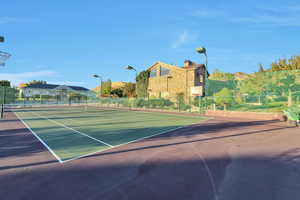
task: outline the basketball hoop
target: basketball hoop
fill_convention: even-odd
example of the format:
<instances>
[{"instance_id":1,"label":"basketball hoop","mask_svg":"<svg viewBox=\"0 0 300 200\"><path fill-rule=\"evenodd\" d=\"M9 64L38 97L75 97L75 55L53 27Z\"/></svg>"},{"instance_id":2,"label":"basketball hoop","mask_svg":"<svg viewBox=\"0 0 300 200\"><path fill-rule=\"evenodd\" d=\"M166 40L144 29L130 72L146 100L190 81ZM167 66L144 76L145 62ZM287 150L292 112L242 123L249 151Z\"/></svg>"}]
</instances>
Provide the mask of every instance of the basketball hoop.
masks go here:
<instances>
[{"instance_id":1,"label":"basketball hoop","mask_svg":"<svg viewBox=\"0 0 300 200\"><path fill-rule=\"evenodd\" d=\"M0 51L0 66L5 66L5 63L7 59L12 55L6 52Z\"/></svg>"}]
</instances>

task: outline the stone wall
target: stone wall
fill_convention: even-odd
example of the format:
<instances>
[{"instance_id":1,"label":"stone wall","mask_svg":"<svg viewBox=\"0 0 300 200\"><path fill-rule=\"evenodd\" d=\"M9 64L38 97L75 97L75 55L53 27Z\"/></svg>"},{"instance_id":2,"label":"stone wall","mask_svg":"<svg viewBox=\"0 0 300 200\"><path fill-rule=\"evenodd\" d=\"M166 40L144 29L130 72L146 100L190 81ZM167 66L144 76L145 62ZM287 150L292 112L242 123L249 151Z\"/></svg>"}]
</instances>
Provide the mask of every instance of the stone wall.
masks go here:
<instances>
[{"instance_id":1,"label":"stone wall","mask_svg":"<svg viewBox=\"0 0 300 200\"><path fill-rule=\"evenodd\" d=\"M186 102L189 101L191 94L191 87L196 86L201 86L200 79L196 77L198 69L192 68L181 68L174 66L162 63L157 63L151 67L150 70L156 70L156 77L150 77L149 80L148 93L149 91L149 97L156 98L162 97L164 98L168 98L175 101L178 93L183 93L185 97ZM170 70L169 74L164 76L160 76L160 72L161 66Z\"/></svg>"}]
</instances>

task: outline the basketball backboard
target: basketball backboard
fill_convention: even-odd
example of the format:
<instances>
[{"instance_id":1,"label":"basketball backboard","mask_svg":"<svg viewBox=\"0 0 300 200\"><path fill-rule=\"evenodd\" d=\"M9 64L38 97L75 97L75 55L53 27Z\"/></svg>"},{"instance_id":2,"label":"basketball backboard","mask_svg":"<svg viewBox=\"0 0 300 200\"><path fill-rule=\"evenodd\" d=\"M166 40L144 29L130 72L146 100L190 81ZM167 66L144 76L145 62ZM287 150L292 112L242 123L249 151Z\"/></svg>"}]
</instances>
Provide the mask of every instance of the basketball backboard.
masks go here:
<instances>
[{"instance_id":1,"label":"basketball backboard","mask_svg":"<svg viewBox=\"0 0 300 200\"><path fill-rule=\"evenodd\" d=\"M6 52L0 51L0 66L5 66L5 61L12 55ZM0 36L0 43L3 43L5 40L3 36Z\"/></svg>"},{"instance_id":2,"label":"basketball backboard","mask_svg":"<svg viewBox=\"0 0 300 200\"><path fill-rule=\"evenodd\" d=\"M0 52L0 66L5 66L5 62L11 55L11 54L1 51Z\"/></svg>"}]
</instances>

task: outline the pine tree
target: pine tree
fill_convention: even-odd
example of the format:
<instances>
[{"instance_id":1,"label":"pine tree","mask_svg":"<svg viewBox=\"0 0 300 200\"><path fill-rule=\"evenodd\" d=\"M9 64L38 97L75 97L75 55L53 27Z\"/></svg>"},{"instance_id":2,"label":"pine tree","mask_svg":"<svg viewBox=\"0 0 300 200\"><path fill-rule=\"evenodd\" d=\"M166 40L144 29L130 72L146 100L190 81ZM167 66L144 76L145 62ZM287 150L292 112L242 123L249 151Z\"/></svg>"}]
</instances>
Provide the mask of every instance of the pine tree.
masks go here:
<instances>
[{"instance_id":1,"label":"pine tree","mask_svg":"<svg viewBox=\"0 0 300 200\"><path fill-rule=\"evenodd\" d=\"M264 72L265 71L262 64L259 64L259 72Z\"/></svg>"}]
</instances>

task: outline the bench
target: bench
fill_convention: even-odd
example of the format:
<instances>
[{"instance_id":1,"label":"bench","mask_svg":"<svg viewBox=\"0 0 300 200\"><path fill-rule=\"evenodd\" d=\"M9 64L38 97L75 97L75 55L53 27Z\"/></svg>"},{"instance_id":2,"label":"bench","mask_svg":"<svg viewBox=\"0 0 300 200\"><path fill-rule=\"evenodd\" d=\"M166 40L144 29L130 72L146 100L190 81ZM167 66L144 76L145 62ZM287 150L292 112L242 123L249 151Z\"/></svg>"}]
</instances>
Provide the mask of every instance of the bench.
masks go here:
<instances>
[{"instance_id":1,"label":"bench","mask_svg":"<svg viewBox=\"0 0 300 200\"><path fill-rule=\"evenodd\" d=\"M299 126L300 124L300 108L294 107L290 108L289 108L285 111L284 112L287 117L288 123L292 123L296 125L297 126Z\"/></svg>"}]
</instances>

